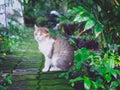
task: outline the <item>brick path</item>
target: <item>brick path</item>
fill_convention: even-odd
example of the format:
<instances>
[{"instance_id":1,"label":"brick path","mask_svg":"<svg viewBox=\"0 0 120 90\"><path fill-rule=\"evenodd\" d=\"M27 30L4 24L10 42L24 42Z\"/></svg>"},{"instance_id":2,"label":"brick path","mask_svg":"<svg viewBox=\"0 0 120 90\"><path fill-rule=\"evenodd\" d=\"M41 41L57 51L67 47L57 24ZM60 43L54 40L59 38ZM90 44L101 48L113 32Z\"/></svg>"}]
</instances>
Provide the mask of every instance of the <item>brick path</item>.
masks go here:
<instances>
[{"instance_id":1,"label":"brick path","mask_svg":"<svg viewBox=\"0 0 120 90\"><path fill-rule=\"evenodd\" d=\"M68 83L68 81L63 78L60 78L58 77L61 72L52 72L42 73L41 70L43 62L42 61L43 61L42 56L30 56L29 61L27 56L27 58L25 57L23 57L20 59L19 60L17 56L15 60L15 57L9 56L9 59L8 57L6 58L8 62L4 64L4 65L8 63L14 63L9 67L7 69L7 67L3 69L7 72L9 71L10 72L12 71L13 78L12 79L13 84L10 86L9 86L8 90L73 90L73 89ZM11 57L14 60L10 61ZM41 60L40 59L41 57Z\"/></svg>"},{"instance_id":2,"label":"brick path","mask_svg":"<svg viewBox=\"0 0 120 90\"><path fill-rule=\"evenodd\" d=\"M27 35L32 35L30 36L26 36L28 37L23 40L25 40L22 45L22 46L17 48L18 50L11 55L4 56L2 59L3 59L3 63L1 67L0 65L0 70L4 71L4 73L12 73L13 77L12 80L13 84L10 86L9 86L8 90L73 90L73 88L69 85L67 80L63 78L59 78L58 75L62 72L52 72L42 73L41 70L43 66L44 59L43 55L40 54L38 50L37 44L34 40L33 35L33 31Z\"/></svg>"}]
</instances>

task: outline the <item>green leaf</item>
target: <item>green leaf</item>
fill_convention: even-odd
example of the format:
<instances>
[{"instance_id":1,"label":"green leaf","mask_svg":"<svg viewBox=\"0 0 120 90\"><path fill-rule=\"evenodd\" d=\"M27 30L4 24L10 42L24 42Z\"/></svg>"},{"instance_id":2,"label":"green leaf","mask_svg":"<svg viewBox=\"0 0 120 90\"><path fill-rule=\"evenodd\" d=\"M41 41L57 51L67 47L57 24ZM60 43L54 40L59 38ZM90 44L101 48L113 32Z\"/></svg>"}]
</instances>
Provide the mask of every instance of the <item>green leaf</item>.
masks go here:
<instances>
[{"instance_id":1,"label":"green leaf","mask_svg":"<svg viewBox=\"0 0 120 90\"><path fill-rule=\"evenodd\" d=\"M115 66L114 62L115 58L111 56L110 60L108 61L110 61L109 64L110 68L114 68Z\"/></svg>"},{"instance_id":2,"label":"green leaf","mask_svg":"<svg viewBox=\"0 0 120 90\"><path fill-rule=\"evenodd\" d=\"M9 79L12 79L12 75L9 75L5 78Z\"/></svg>"},{"instance_id":3,"label":"green leaf","mask_svg":"<svg viewBox=\"0 0 120 90\"><path fill-rule=\"evenodd\" d=\"M60 78L65 76L65 73L61 73L59 76Z\"/></svg>"},{"instance_id":4,"label":"green leaf","mask_svg":"<svg viewBox=\"0 0 120 90\"><path fill-rule=\"evenodd\" d=\"M112 81L110 87L111 88L115 87L115 89L118 85L118 82L116 81Z\"/></svg>"},{"instance_id":5,"label":"green leaf","mask_svg":"<svg viewBox=\"0 0 120 90\"><path fill-rule=\"evenodd\" d=\"M79 22L80 23L88 20L89 18L90 17L83 15L85 16L81 15L77 14L79 15L76 15L75 19L72 21L77 22Z\"/></svg>"},{"instance_id":6,"label":"green leaf","mask_svg":"<svg viewBox=\"0 0 120 90\"><path fill-rule=\"evenodd\" d=\"M79 53L76 53L74 58L76 62L77 61L80 61L81 59L81 57Z\"/></svg>"},{"instance_id":7,"label":"green leaf","mask_svg":"<svg viewBox=\"0 0 120 90\"><path fill-rule=\"evenodd\" d=\"M74 84L74 83L71 84L73 88Z\"/></svg>"},{"instance_id":8,"label":"green leaf","mask_svg":"<svg viewBox=\"0 0 120 90\"><path fill-rule=\"evenodd\" d=\"M4 78L4 79L8 84L12 84L11 78L12 80L12 75L9 75Z\"/></svg>"},{"instance_id":9,"label":"green leaf","mask_svg":"<svg viewBox=\"0 0 120 90\"><path fill-rule=\"evenodd\" d=\"M105 90L104 87L105 89L103 82L104 84L104 80L100 77L97 77L96 82L98 86L98 89L100 87L104 90Z\"/></svg>"},{"instance_id":10,"label":"green leaf","mask_svg":"<svg viewBox=\"0 0 120 90\"><path fill-rule=\"evenodd\" d=\"M103 25L101 24L96 24L94 30L95 36L98 37L99 35L103 30Z\"/></svg>"},{"instance_id":11,"label":"green leaf","mask_svg":"<svg viewBox=\"0 0 120 90\"><path fill-rule=\"evenodd\" d=\"M3 86L0 86L0 90L7 90L7 87Z\"/></svg>"},{"instance_id":12,"label":"green leaf","mask_svg":"<svg viewBox=\"0 0 120 90\"><path fill-rule=\"evenodd\" d=\"M96 22L92 19L87 20L87 23L85 25L84 31L85 30L87 30L93 27L95 24Z\"/></svg>"},{"instance_id":13,"label":"green leaf","mask_svg":"<svg viewBox=\"0 0 120 90\"><path fill-rule=\"evenodd\" d=\"M9 80L7 81L10 86L12 83L12 82L13 81Z\"/></svg>"},{"instance_id":14,"label":"green leaf","mask_svg":"<svg viewBox=\"0 0 120 90\"><path fill-rule=\"evenodd\" d=\"M94 1L92 0L88 0L89 5L90 4L94 4Z\"/></svg>"},{"instance_id":15,"label":"green leaf","mask_svg":"<svg viewBox=\"0 0 120 90\"><path fill-rule=\"evenodd\" d=\"M112 81L110 80L112 79L110 74L106 74L105 77L105 78L107 81L108 82Z\"/></svg>"},{"instance_id":16,"label":"green leaf","mask_svg":"<svg viewBox=\"0 0 120 90\"><path fill-rule=\"evenodd\" d=\"M84 85L85 89L89 90L91 86L91 82L89 78L87 77L85 77L84 80Z\"/></svg>"},{"instance_id":17,"label":"green leaf","mask_svg":"<svg viewBox=\"0 0 120 90\"><path fill-rule=\"evenodd\" d=\"M74 79L72 79L71 78L70 83L74 83L78 81L82 81L84 79L82 77L78 77Z\"/></svg>"},{"instance_id":18,"label":"green leaf","mask_svg":"<svg viewBox=\"0 0 120 90\"><path fill-rule=\"evenodd\" d=\"M81 4L82 5L78 6L79 11L83 11L90 14L91 13L91 9L90 8L86 6Z\"/></svg>"},{"instance_id":19,"label":"green leaf","mask_svg":"<svg viewBox=\"0 0 120 90\"><path fill-rule=\"evenodd\" d=\"M118 70L116 70L116 72L120 77L120 71Z\"/></svg>"},{"instance_id":20,"label":"green leaf","mask_svg":"<svg viewBox=\"0 0 120 90\"><path fill-rule=\"evenodd\" d=\"M84 62L88 59L90 54L88 49L84 48L77 50L75 54L75 60L78 61Z\"/></svg>"},{"instance_id":21,"label":"green leaf","mask_svg":"<svg viewBox=\"0 0 120 90\"><path fill-rule=\"evenodd\" d=\"M98 87L97 83L93 81L92 82L93 86L95 89L96 90Z\"/></svg>"},{"instance_id":22,"label":"green leaf","mask_svg":"<svg viewBox=\"0 0 120 90\"><path fill-rule=\"evenodd\" d=\"M67 41L69 41L70 45L76 45L75 41L71 38Z\"/></svg>"},{"instance_id":23,"label":"green leaf","mask_svg":"<svg viewBox=\"0 0 120 90\"><path fill-rule=\"evenodd\" d=\"M113 69L111 72L111 73L117 80L117 74L116 70Z\"/></svg>"}]
</instances>

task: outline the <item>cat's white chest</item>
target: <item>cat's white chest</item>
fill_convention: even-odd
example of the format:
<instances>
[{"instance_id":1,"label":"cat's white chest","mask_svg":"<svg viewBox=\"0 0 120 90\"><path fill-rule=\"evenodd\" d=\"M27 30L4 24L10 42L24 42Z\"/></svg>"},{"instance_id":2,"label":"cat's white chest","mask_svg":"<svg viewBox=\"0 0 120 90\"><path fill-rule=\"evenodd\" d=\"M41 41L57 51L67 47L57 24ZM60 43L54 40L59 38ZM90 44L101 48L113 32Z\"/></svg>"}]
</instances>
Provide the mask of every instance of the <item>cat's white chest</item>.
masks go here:
<instances>
[{"instance_id":1,"label":"cat's white chest","mask_svg":"<svg viewBox=\"0 0 120 90\"><path fill-rule=\"evenodd\" d=\"M51 51L53 46L52 46L54 42L54 40L50 39L51 40L47 40L40 42L39 43L39 48L40 52L41 52L45 55L47 56L50 52Z\"/></svg>"}]
</instances>

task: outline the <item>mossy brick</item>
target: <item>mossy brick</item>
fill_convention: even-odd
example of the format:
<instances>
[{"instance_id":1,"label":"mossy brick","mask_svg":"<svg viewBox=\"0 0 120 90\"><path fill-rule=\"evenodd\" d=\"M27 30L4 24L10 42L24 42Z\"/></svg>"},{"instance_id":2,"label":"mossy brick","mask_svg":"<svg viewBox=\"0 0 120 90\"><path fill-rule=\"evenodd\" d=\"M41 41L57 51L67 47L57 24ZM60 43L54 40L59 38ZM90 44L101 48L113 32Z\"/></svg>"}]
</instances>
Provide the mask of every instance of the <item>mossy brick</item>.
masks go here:
<instances>
[{"instance_id":1,"label":"mossy brick","mask_svg":"<svg viewBox=\"0 0 120 90\"><path fill-rule=\"evenodd\" d=\"M15 86L21 87L22 86L27 86L25 87L30 86L37 86L37 82L39 81L36 80L23 80L19 81L14 81L12 85L12 87Z\"/></svg>"},{"instance_id":2,"label":"mossy brick","mask_svg":"<svg viewBox=\"0 0 120 90\"><path fill-rule=\"evenodd\" d=\"M24 86L19 87L15 86L17 87L10 87L6 90L37 90L37 86L26 86L28 87Z\"/></svg>"},{"instance_id":3,"label":"mossy brick","mask_svg":"<svg viewBox=\"0 0 120 90\"><path fill-rule=\"evenodd\" d=\"M24 68L22 69L14 69L13 71L13 75L25 75L30 74L28 75L33 74L35 75L38 74L39 70L38 68Z\"/></svg>"},{"instance_id":4,"label":"mossy brick","mask_svg":"<svg viewBox=\"0 0 120 90\"><path fill-rule=\"evenodd\" d=\"M56 85L46 86L48 85L44 86L42 86L38 89L41 90L75 90L73 88L69 86L64 84L65 85Z\"/></svg>"},{"instance_id":5,"label":"mossy brick","mask_svg":"<svg viewBox=\"0 0 120 90\"><path fill-rule=\"evenodd\" d=\"M36 80L37 76L38 75L32 74L34 75L14 75L12 79L12 81L19 81L32 80Z\"/></svg>"},{"instance_id":6,"label":"mossy brick","mask_svg":"<svg viewBox=\"0 0 120 90\"><path fill-rule=\"evenodd\" d=\"M66 84L69 85L67 81L64 79L47 79L45 80L41 80L39 81L39 85L46 86L46 85L50 86L51 85L60 85L58 84L62 85Z\"/></svg>"},{"instance_id":7,"label":"mossy brick","mask_svg":"<svg viewBox=\"0 0 120 90\"><path fill-rule=\"evenodd\" d=\"M21 60L17 58L19 57L14 57L9 55L10 56L6 56L2 59L2 63L0 65L0 70L3 72L9 72L10 73L14 68Z\"/></svg>"}]
</instances>

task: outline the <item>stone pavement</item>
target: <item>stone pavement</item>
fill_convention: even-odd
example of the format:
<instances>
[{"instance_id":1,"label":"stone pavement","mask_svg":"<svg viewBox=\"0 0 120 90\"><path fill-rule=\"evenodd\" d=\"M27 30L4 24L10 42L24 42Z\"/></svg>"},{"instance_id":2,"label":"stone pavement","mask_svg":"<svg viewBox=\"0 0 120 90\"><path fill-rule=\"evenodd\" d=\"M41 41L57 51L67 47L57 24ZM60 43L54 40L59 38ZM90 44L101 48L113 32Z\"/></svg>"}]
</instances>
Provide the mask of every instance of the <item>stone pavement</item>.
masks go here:
<instances>
[{"instance_id":1,"label":"stone pavement","mask_svg":"<svg viewBox=\"0 0 120 90\"><path fill-rule=\"evenodd\" d=\"M33 56L30 58L28 59L30 60L27 59L28 57L27 58L23 57L22 58L21 63L20 61L12 71L13 79L12 78L13 84L7 89L10 90L37 90L38 84L37 85L38 80L37 78L40 66L42 60L40 60L40 58Z\"/></svg>"},{"instance_id":2,"label":"stone pavement","mask_svg":"<svg viewBox=\"0 0 120 90\"><path fill-rule=\"evenodd\" d=\"M41 69L43 66L44 59L42 55L36 56L30 56L24 57L20 58L22 57L9 56L5 56L4 58L4 62L3 66L4 65L2 69L3 71L4 69L5 73L12 73L13 77L12 80L13 84L10 86L9 86L8 90L73 90L73 89L69 84L67 80L63 78L59 78L59 74L62 72L49 72L45 73L41 72ZM8 65L9 63L9 67Z\"/></svg>"},{"instance_id":3,"label":"stone pavement","mask_svg":"<svg viewBox=\"0 0 120 90\"><path fill-rule=\"evenodd\" d=\"M29 37L28 35L21 44L13 54L4 56L0 58L1 60L2 58L3 62L0 66L0 70L2 70L4 74L5 73L11 73L13 76L12 81L12 85L8 87L8 89L6 90L73 90L73 88L69 85L68 81L64 78L60 78L58 77L61 72L50 72L42 73L41 71L43 67L44 63L44 58L42 54L38 51L38 47L36 42L35 41L33 37L33 31L32 31L28 33Z\"/></svg>"}]
</instances>

